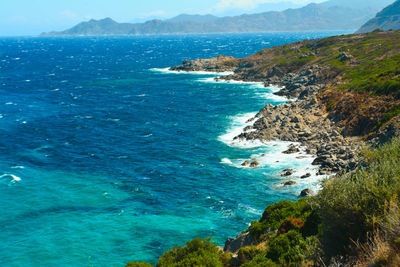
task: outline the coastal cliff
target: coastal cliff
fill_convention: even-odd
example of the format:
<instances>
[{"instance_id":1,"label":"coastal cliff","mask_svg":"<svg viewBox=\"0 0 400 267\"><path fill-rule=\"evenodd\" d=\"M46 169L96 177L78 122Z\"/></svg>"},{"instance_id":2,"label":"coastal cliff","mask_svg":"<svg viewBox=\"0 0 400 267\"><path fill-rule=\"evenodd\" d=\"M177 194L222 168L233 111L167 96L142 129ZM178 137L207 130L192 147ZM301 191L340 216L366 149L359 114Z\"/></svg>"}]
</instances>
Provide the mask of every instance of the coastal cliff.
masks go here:
<instances>
[{"instance_id":1,"label":"coastal cliff","mask_svg":"<svg viewBox=\"0 0 400 267\"><path fill-rule=\"evenodd\" d=\"M208 239L195 239L187 243L185 247L175 247L160 258L157 266L332 266L385 266L398 266L400 262L398 239L400 235L400 203L397 197L400 193L400 31L389 31L339 36L316 40L309 40L263 50L249 57L238 59L222 56L213 59L187 60L182 65L170 68L179 71L215 71L220 72L233 71L233 74L218 79L231 80L256 81L283 87L277 94L294 100L277 106L267 105L251 120L252 124L235 138L265 142L277 139L299 143L307 148L308 153L315 155L314 164L320 166L318 175L336 173L334 177L323 182L322 190L315 195L295 202L283 201L267 207L261 219L253 222L250 227L235 238L228 239L222 252ZM298 147L292 145L286 153L296 152ZM309 196L313 193L305 189L301 196ZM141 266L139 262L127 266Z\"/></svg>"},{"instance_id":2,"label":"coastal cliff","mask_svg":"<svg viewBox=\"0 0 400 267\"><path fill-rule=\"evenodd\" d=\"M320 175L352 170L363 164L359 156L362 147L366 145L379 145L399 134L400 115L399 117L400 93L399 68L400 32L376 32L376 33L339 36L316 40L309 40L263 50L249 57L238 59L222 56L210 59L187 60L180 66L175 66L170 69L181 71L234 71L234 74L218 78L225 80L238 80L263 82L267 86L273 84L283 88L275 94L297 100L278 106L267 105L252 119L253 125L246 128L237 138L266 141L278 139L285 141L298 142L307 147L307 152L316 155L315 165L321 165Z\"/></svg>"}]
</instances>

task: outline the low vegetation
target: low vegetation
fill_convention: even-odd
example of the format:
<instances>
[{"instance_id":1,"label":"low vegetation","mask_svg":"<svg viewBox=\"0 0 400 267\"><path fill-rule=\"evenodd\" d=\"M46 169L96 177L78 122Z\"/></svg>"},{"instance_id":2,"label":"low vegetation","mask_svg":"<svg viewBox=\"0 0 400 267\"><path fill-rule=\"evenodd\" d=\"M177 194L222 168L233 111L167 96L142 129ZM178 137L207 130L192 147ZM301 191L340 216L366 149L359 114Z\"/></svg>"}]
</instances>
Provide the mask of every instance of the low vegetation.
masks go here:
<instances>
[{"instance_id":1,"label":"low vegetation","mask_svg":"<svg viewBox=\"0 0 400 267\"><path fill-rule=\"evenodd\" d=\"M267 207L261 219L252 223L248 230L258 241L259 245L250 247L243 247L234 255L230 253L224 253L208 238L203 240L198 238L188 242L185 247L175 247L160 257L157 266L242 266L246 267L269 266L318 266L331 263L350 265L371 266L400 266L400 198L400 140L396 139L377 149L368 150L364 152L367 164L365 168L324 181L323 189L314 197L302 199L296 202L282 201ZM140 266L147 266L138 264L132 263L127 267Z\"/></svg>"}]
</instances>

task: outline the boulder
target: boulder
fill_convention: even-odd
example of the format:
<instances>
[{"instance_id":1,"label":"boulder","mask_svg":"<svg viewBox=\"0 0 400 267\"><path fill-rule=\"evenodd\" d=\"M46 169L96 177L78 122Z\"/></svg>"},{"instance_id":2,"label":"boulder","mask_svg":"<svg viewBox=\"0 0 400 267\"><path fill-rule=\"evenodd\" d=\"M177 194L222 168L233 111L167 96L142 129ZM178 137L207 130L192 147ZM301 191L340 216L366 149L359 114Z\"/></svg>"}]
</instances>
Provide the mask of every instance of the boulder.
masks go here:
<instances>
[{"instance_id":1,"label":"boulder","mask_svg":"<svg viewBox=\"0 0 400 267\"><path fill-rule=\"evenodd\" d=\"M311 177L311 175L312 174L308 173L306 174L302 176L301 175L301 179L305 179Z\"/></svg>"},{"instance_id":2,"label":"boulder","mask_svg":"<svg viewBox=\"0 0 400 267\"><path fill-rule=\"evenodd\" d=\"M226 241L225 244L224 248L224 252L228 252L233 253L237 252L241 247L252 246L257 244L256 240L253 237L249 232L239 234L236 238L231 238Z\"/></svg>"},{"instance_id":3,"label":"boulder","mask_svg":"<svg viewBox=\"0 0 400 267\"><path fill-rule=\"evenodd\" d=\"M284 177L291 176L293 173L293 169L286 169L282 171L281 176Z\"/></svg>"},{"instance_id":4,"label":"boulder","mask_svg":"<svg viewBox=\"0 0 400 267\"><path fill-rule=\"evenodd\" d=\"M287 154L291 154L295 153L300 152L300 149L294 145L292 143L287 150L282 152L282 153Z\"/></svg>"},{"instance_id":5,"label":"boulder","mask_svg":"<svg viewBox=\"0 0 400 267\"><path fill-rule=\"evenodd\" d=\"M284 185L285 186L289 186L294 185L297 183L294 181L288 181L283 183Z\"/></svg>"},{"instance_id":6,"label":"boulder","mask_svg":"<svg viewBox=\"0 0 400 267\"><path fill-rule=\"evenodd\" d=\"M314 195L314 192L310 189L305 189L301 191L300 196L303 197L308 197Z\"/></svg>"}]
</instances>

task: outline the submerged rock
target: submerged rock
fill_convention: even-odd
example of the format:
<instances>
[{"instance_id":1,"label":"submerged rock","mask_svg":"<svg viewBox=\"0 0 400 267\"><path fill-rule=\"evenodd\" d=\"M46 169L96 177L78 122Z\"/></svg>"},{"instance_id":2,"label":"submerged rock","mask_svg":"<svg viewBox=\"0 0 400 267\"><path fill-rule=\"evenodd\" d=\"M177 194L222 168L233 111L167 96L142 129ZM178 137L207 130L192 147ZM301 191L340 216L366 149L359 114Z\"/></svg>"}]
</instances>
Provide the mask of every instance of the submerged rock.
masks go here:
<instances>
[{"instance_id":1,"label":"submerged rock","mask_svg":"<svg viewBox=\"0 0 400 267\"><path fill-rule=\"evenodd\" d=\"M293 181L288 181L284 183L284 186L289 186L297 184L297 182Z\"/></svg>"},{"instance_id":2,"label":"submerged rock","mask_svg":"<svg viewBox=\"0 0 400 267\"><path fill-rule=\"evenodd\" d=\"M290 176L294 173L293 169L285 169L284 171L283 169L281 176L284 177Z\"/></svg>"},{"instance_id":3,"label":"submerged rock","mask_svg":"<svg viewBox=\"0 0 400 267\"><path fill-rule=\"evenodd\" d=\"M251 160L247 160L242 163L241 166L246 167L255 168L259 166L260 165L257 159L253 159Z\"/></svg>"}]
</instances>

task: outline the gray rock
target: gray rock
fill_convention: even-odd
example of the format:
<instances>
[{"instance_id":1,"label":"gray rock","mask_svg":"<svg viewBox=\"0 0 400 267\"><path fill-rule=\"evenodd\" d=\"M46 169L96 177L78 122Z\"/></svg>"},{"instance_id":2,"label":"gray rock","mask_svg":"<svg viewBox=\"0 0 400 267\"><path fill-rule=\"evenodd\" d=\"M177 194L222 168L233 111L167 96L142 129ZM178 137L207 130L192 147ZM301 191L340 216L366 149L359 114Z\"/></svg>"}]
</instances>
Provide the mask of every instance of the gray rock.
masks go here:
<instances>
[{"instance_id":1,"label":"gray rock","mask_svg":"<svg viewBox=\"0 0 400 267\"><path fill-rule=\"evenodd\" d=\"M287 154L291 154L295 153L300 152L300 149L294 145L292 143L287 150L282 152L282 153Z\"/></svg>"},{"instance_id":2,"label":"gray rock","mask_svg":"<svg viewBox=\"0 0 400 267\"><path fill-rule=\"evenodd\" d=\"M314 192L310 189L305 189L301 191L300 196L303 197L308 197L314 195Z\"/></svg>"},{"instance_id":3,"label":"gray rock","mask_svg":"<svg viewBox=\"0 0 400 267\"><path fill-rule=\"evenodd\" d=\"M288 181L283 183L284 185L285 186L289 186L294 185L297 183L294 181Z\"/></svg>"},{"instance_id":4,"label":"gray rock","mask_svg":"<svg viewBox=\"0 0 400 267\"><path fill-rule=\"evenodd\" d=\"M225 252L235 253L236 252L242 247L256 245L257 243L255 239L253 237L249 232L239 234L236 238L231 238L229 239L225 242L224 251Z\"/></svg>"},{"instance_id":5,"label":"gray rock","mask_svg":"<svg viewBox=\"0 0 400 267\"><path fill-rule=\"evenodd\" d=\"M283 169L281 176L284 177L291 176L293 173L294 172L293 169L285 169L284 171Z\"/></svg>"}]
</instances>

